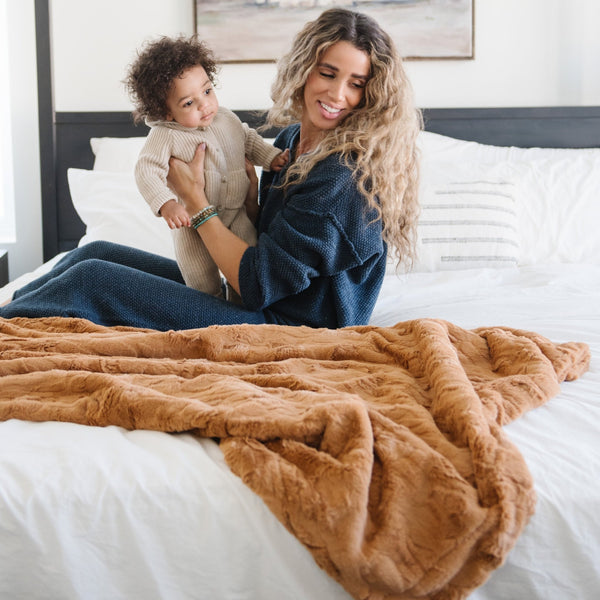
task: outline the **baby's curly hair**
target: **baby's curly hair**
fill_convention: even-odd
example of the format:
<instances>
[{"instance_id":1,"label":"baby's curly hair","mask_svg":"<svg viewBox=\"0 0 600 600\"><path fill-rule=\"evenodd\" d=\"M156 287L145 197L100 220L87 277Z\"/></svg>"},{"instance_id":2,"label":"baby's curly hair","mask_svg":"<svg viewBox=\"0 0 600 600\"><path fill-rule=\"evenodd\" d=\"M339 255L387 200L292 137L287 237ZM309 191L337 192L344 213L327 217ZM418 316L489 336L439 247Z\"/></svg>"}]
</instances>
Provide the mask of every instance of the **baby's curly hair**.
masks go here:
<instances>
[{"instance_id":1,"label":"baby's curly hair","mask_svg":"<svg viewBox=\"0 0 600 600\"><path fill-rule=\"evenodd\" d=\"M136 60L129 66L124 84L135 108L133 112L135 123L146 119L153 121L166 119L168 113L167 98L174 80L182 75L186 70L199 65L203 67L211 83L215 84L218 70L216 59L211 49L196 35L189 37L180 36L176 38L163 37L147 43L138 52Z\"/></svg>"}]
</instances>

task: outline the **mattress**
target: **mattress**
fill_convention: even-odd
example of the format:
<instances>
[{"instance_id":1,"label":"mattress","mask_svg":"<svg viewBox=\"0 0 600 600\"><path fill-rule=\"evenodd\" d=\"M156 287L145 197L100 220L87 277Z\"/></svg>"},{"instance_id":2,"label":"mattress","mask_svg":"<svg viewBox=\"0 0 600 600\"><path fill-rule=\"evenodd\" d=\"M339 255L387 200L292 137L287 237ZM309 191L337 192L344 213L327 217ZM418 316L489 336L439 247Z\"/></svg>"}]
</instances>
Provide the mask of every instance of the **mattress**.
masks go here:
<instances>
[{"instance_id":1,"label":"mattress","mask_svg":"<svg viewBox=\"0 0 600 600\"><path fill-rule=\"evenodd\" d=\"M216 442L186 434L172 434L112 427L101 428L54 422L35 423L13 420L0 424L0 558L0 597L29 598L123 598L350 599L349 595L317 565L307 549L278 522L260 498L231 473ZM504 428L521 452L534 479L538 499L536 511L504 565L492 573L490 579L470 596L473 600L595 598L600 587L600 533L597 512L600 507L600 313L600 266L580 264L539 265L501 269L489 268L387 275L371 323L384 326L422 317L444 319L465 328L500 325L533 330L557 342L576 340L589 343L593 355L589 371L576 381L563 384L559 395ZM48 264L1 290L0 302L9 298L13 290L52 265Z\"/></svg>"}]
</instances>

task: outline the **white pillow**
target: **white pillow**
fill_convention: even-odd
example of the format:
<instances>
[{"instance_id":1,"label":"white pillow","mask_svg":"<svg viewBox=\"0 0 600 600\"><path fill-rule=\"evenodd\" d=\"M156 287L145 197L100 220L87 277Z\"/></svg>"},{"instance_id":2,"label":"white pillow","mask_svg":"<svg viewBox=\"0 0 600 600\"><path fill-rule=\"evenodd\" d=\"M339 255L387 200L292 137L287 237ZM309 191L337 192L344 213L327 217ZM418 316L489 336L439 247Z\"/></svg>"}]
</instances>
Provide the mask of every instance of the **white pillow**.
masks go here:
<instances>
[{"instance_id":1,"label":"white pillow","mask_svg":"<svg viewBox=\"0 0 600 600\"><path fill-rule=\"evenodd\" d=\"M174 259L174 253L170 229L162 218L155 216L137 189L133 173L117 173L70 168L67 173L72 202L78 214L86 226L86 232L78 244L82 245L97 240L105 240L134 247Z\"/></svg>"},{"instance_id":2,"label":"white pillow","mask_svg":"<svg viewBox=\"0 0 600 600\"><path fill-rule=\"evenodd\" d=\"M600 220L600 149L573 149L501 147L459 140L429 132L421 132L419 142L424 170L430 172L451 162L459 167L466 164L477 165L493 164L498 162L510 164L520 176L519 183L520 195L518 224L521 264L582 262L600 264L600 237L597 233L597 224Z\"/></svg>"},{"instance_id":3,"label":"white pillow","mask_svg":"<svg viewBox=\"0 0 600 600\"><path fill-rule=\"evenodd\" d=\"M519 244L517 227L519 194L518 177L509 165L501 164L488 167L484 165L459 165L438 163L433 169L423 166L419 196L420 214L417 229L417 257L413 268L414 272L451 270L486 267L493 268L515 267L519 261Z\"/></svg>"},{"instance_id":4,"label":"white pillow","mask_svg":"<svg viewBox=\"0 0 600 600\"><path fill-rule=\"evenodd\" d=\"M423 155L430 159L434 159L443 162L495 163L499 162L522 163L528 163L535 160L548 159L574 158L581 155L591 157L600 154L600 149L594 148L581 149L567 148L541 148L537 147L527 148L512 146L497 146L462 140L422 130L419 134L418 143Z\"/></svg>"},{"instance_id":5,"label":"white pillow","mask_svg":"<svg viewBox=\"0 0 600 600\"><path fill-rule=\"evenodd\" d=\"M597 232L600 221L600 153L592 154L583 153L575 156L547 158L532 161L522 168L526 169L527 174L523 191L528 195L522 204L520 236L523 251L522 264L549 263L581 263L600 264L600 237Z\"/></svg>"},{"instance_id":6,"label":"white pillow","mask_svg":"<svg viewBox=\"0 0 600 600\"><path fill-rule=\"evenodd\" d=\"M90 138L90 144L95 157L93 168L94 170L118 172L133 172L138 158L147 137L137 137L123 138L103 137L101 138ZM266 142L273 144L275 138L265 138ZM261 168L257 166L257 172L260 177Z\"/></svg>"},{"instance_id":7,"label":"white pillow","mask_svg":"<svg viewBox=\"0 0 600 600\"><path fill-rule=\"evenodd\" d=\"M90 144L95 157L93 170L117 172L133 172L136 163L141 150L146 140L146 137L137 137L121 138L104 137L100 138L90 138Z\"/></svg>"},{"instance_id":8,"label":"white pillow","mask_svg":"<svg viewBox=\"0 0 600 600\"><path fill-rule=\"evenodd\" d=\"M138 158L146 138L91 138L90 142L95 158L93 166L93 170L116 172L133 172ZM262 172L262 167L254 166L259 180Z\"/></svg>"}]
</instances>

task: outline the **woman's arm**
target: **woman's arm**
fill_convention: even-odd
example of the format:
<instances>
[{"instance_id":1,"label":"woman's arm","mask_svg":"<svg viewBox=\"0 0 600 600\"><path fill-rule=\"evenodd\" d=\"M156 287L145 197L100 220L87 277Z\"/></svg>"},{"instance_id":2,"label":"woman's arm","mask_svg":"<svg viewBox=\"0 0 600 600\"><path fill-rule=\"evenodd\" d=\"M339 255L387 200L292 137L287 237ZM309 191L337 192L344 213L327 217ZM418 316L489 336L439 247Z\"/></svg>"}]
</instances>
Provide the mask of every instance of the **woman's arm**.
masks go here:
<instances>
[{"instance_id":1,"label":"woman's arm","mask_svg":"<svg viewBox=\"0 0 600 600\"><path fill-rule=\"evenodd\" d=\"M208 220L196 229L214 261L231 286L239 293L239 269L242 256L248 247L247 243L238 237L227 228L218 216ZM183 201L189 214L193 215L209 205L205 192L204 166L205 150L205 144L199 144L192 162L188 163L172 157L169 162L169 172L167 180L169 185Z\"/></svg>"}]
</instances>

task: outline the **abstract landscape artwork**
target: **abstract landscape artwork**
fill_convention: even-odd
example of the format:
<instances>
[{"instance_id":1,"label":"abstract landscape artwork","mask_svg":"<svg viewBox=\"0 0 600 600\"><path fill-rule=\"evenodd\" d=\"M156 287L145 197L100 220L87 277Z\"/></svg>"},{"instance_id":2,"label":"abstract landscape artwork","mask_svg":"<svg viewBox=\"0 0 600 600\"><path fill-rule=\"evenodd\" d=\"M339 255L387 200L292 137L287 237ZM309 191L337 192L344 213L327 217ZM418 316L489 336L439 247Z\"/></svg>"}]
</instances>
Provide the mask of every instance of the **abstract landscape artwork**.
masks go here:
<instances>
[{"instance_id":1,"label":"abstract landscape artwork","mask_svg":"<svg viewBox=\"0 0 600 600\"><path fill-rule=\"evenodd\" d=\"M341 6L371 15L393 38L402 56L409 59L473 59L473 0L343 0L339 1L319 0L194 0L195 30L213 49L221 62L274 62L287 51L294 36L307 21L315 19L320 13L328 8Z\"/></svg>"}]
</instances>

